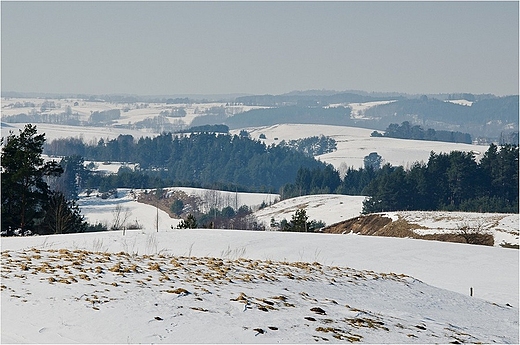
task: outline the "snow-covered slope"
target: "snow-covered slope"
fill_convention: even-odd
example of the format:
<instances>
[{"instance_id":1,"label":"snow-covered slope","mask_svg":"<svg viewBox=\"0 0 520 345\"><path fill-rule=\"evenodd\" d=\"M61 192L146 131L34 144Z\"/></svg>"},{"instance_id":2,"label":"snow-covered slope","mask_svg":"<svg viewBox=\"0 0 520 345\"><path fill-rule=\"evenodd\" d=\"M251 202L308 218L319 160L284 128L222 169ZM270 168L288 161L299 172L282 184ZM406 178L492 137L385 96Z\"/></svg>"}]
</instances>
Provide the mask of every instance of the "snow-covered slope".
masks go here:
<instances>
[{"instance_id":1,"label":"snow-covered slope","mask_svg":"<svg viewBox=\"0 0 520 345\"><path fill-rule=\"evenodd\" d=\"M82 212L89 223L97 224L99 223L106 224L109 228L112 224L116 216L116 209L119 205L120 215L125 215L129 224L141 226L145 230L152 230L156 229L156 223L158 218L160 228L176 228L181 219L172 218L165 212L161 210L157 210L155 206L137 202L137 196L147 190L117 189L118 197L105 199L100 198L98 194L94 193L89 196L82 194L78 202ZM204 212L209 211L208 197L213 202L218 198L219 209L230 206L236 209L241 206L245 205L253 209L258 209L262 203L271 204L279 200L279 195L266 193L249 193L221 191L187 187L173 187L164 189L169 193L176 191L182 191L189 195L198 197L201 202L200 209Z\"/></svg>"},{"instance_id":2,"label":"snow-covered slope","mask_svg":"<svg viewBox=\"0 0 520 345\"><path fill-rule=\"evenodd\" d=\"M474 152L477 159L480 159L488 147L484 146L456 143L452 143L433 141L409 140L379 137L370 137L373 130L360 128L340 126L305 124L282 124L265 127L246 128L252 138L263 141L268 145L279 143L283 140L287 141L301 138L324 135L336 139L338 150L316 157L322 161L332 164L337 170L343 165L356 168L363 167L363 159L372 152L376 152L383 157L384 163L389 163L396 166L401 165L405 167L411 166L415 162L427 162L431 151L448 153L455 150ZM239 130L235 130L230 133L238 134ZM265 135L266 139L260 139L261 134Z\"/></svg>"},{"instance_id":3,"label":"snow-covered slope","mask_svg":"<svg viewBox=\"0 0 520 345\"><path fill-rule=\"evenodd\" d=\"M180 343L296 343L357 341L375 343L518 342L518 250L431 241L350 235L242 231L238 230L172 229L178 222L159 210L159 232L155 228L156 208L133 200L128 190L117 199L82 198L81 209L90 220L111 219L116 204L129 208L135 218L144 225L144 229L81 234L2 238L2 325L1 342L16 343ZM307 207L311 217L330 222L341 214L359 213L361 200L346 196L325 195L297 198L273 205L256 213L261 217L289 215L298 205ZM244 204L256 204L268 197L243 194L240 198ZM199 190L185 191L203 193Z\"/></svg>"},{"instance_id":4,"label":"snow-covered slope","mask_svg":"<svg viewBox=\"0 0 520 345\"><path fill-rule=\"evenodd\" d=\"M419 343L478 342L518 343L518 250L414 240L343 235L215 230L174 230L161 228L159 233L138 231L79 234L2 239L2 342L73 343L192 343L308 343L318 341L340 342L351 340L373 343ZM475 296L468 296L471 287Z\"/></svg>"},{"instance_id":5,"label":"snow-covered slope","mask_svg":"<svg viewBox=\"0 0 520 345\"><path fill-rule=\"evenodd\" d=\"M478 230L484 233L489 233L493 235L496 246L506 243L517 245L519 244L520 221L518 214L488 213L462 212L424 211L400 211L398 212L387 212L382 214L394 219L401 218L412 224L417 224L421 228L412 230L418 234L447 233L459 231L463 227L467 227Z\"/></svg>"},{"instance_id":6,"label":"snow-covered slope","mask_svg":"<svg viewBox=\"0 0 520 345\"><path fill-rule=\"evenodd\" d=\"M254 214L260 222L269 225L272 219L279 223L282 219L291 220L292 215L300 208L305 209L310 220L320 220L329 225L335 223L360 215L362 208L362 203L365 197L361 196L353 196L333 194L314 195L304 196L287 199L255 212Z\"/></svg>"}]
</instances>

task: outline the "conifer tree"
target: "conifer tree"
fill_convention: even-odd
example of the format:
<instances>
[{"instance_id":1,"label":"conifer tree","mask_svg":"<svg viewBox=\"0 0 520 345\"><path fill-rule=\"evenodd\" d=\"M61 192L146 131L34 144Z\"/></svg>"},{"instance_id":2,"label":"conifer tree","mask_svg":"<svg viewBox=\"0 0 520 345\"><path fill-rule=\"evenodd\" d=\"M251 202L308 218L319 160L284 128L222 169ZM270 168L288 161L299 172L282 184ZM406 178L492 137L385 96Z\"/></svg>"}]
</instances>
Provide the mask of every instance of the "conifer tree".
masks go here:
<instances>
[{"instance_id":1,"label":"conifer tree","mask_svg":"<svg viewBox=\"0 0 520 345\"><path fill-rule=\"evenodd\" d=\"M45 139L44 134L37 135L36 126L29 124L15 136L12 131L5 141L2 137L1 170L1 213L2 217L1 224L2 232L11 236L17 228L23 234L40 224L45 215L45 206L48 200L50 191L43 177L52 175L57 176L64 170L54 161L45 163L41 156Z\"/></svg>"},{"instance_id":2,"label":"conifer tree","mask_svg":"<svg viewBox=\"0 0 520 345\"><path fill-rule=\"evenodd\" d=\"M27 124L24 129L19 131L19 136L11 133L6 139L2 139L1 169L1 226L2 234L9 235L17 234L26 235L33 233L44 234L82 232L86 230L87 225L78 207L73 200L68 200L63 193L51 190L44 178L51 176L59 177L63 172L63 168L55 161L45 162L41 156L45 139L44 134L38 135L35 125Z\"/></svg>"}]
</instances>

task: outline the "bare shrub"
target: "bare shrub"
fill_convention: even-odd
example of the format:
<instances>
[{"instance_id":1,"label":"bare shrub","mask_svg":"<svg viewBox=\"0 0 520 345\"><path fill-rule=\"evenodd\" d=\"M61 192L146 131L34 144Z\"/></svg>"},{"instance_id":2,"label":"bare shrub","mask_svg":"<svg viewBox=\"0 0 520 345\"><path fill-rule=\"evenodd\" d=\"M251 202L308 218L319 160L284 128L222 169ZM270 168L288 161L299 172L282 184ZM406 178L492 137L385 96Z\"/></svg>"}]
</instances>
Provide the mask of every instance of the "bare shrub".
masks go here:
<instances>
[{"instance_id":1,"label":"bare shrub","mask_svg":"<svg viewBox=\"0 0 520 345\"><path fill-rule=\"evenodd\" d=\"M476 224L472 225L466 222L462 224L457 224L457 234L463 238L468 244L472 244L494 246L494 238L490 233L486 231L483 222L477 222Z\"/></svg>"}]
</instances>

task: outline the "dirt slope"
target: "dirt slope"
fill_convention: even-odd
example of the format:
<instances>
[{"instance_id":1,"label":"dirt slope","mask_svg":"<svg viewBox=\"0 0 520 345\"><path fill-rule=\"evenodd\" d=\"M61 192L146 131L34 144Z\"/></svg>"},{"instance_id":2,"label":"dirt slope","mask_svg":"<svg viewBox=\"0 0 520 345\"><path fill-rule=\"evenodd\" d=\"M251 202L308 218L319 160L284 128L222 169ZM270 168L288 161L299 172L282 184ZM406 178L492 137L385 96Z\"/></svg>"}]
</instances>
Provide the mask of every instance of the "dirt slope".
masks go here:
<instances>
[{"instance_id":1,"label":"dirt slope","mask_svg":"<svg viewBox=\"0 0 520 345\"><path fill-rule=\"evenodd\" d=\"M403 237L419 239L443 241L447 242L468 243L464 237L455 233L431 234L419 235L412 230L425 228L417 224L410 223L401 218L394 221L390 218L379 214L369 214L360 216L322 228L322 232L327 233L332 233L341 234L353 232L362 235L382 236L403 238ZM478 234L478 244L484 245L493 246L494 242L494 237L490 234Z\"/></svg>"}]
</instances>

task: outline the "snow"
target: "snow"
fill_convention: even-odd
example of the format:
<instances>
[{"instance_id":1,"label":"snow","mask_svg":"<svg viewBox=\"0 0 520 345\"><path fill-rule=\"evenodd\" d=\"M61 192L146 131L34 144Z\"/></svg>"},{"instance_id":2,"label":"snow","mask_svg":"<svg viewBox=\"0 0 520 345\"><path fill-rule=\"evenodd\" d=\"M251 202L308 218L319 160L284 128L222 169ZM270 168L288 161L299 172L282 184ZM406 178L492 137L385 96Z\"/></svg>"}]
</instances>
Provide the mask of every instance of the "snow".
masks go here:
<instances>
[{"instance_id":1,"label":"snow","mask_svg":"<svg viewBox=\"0 0 520 345\"><path fill-rule=\"evenodd\" d=\"M394 100L390 101L379 101L360 103L351 103L347 105L351 108L351 118L356 119L366 119L365 114L366 110L372 107L391 103L395 102L397 101Z\"/></svg>"},{"instance_id":2,"label":"snow","mask_svg":"<svg viewBox=\"0 0 520 345\"><path fill-rule=\"evenodd\" d=\"M129 190L122 190L117 200L83 196L80 202L82 211L91 219L110 219L115 205L127 206L145 228L134 230L79 234L2 238L2 325L1 342L7 343L299 343L359 341L369 343L418 343L479 342L518 343L519 264L518 250L502 248L409 239L334 234L198 229L184 230L172 228L178 221L159 211L159 232L154 227L156 212L155 207L135 202ZM346 196L323 195L290 199L255 212L259 217L286 216L296 207L305 205L311 217L331 222L341 215L359 214L361 200ZM239 197L243 204L260 202L269 196L243 193ZM515 225L512 217L505 217L497 222L502 226ZM183 189L188 193L205 193L197 189ZM444 220L448 226L456 221Z\"/></svg>"},{"instance_id":3,"label":"snow","mask_svg":"<svg viewBox=\"0 0 520 345\"><path fill-rule=\"evenodd\" d=\"M306 124L280 124L278 125L246 128L253 139L260 140L267 145L277 144L283 140L287 141L301 138L324 135L335 139L337 143L337 151L315 157L321 161L331 164L338 170L341 166L359 168L364 166L363 158L372 152L376 152L383 157L383 164L388 163L397 166L409 167L416 162L427 162L431 152L440 153L448 153L457 150L474 153L477 160L481 158L488 148L487 146L458 143L451 143L435 141L410 140L370 136L373 130L369 129L341 126ZM232 130L231 134L238 134L240 130ZM261 133L265 135L266 139L259 139Z\"/></svg>"},{"instance_id":4,"label":"snow","mask_svg":"<svg viewBox=\"0 0 520 345\"><path fill-rule=\"evenodd\" d=\"M450 102L455 104L467 106L472 106L473 103L474 102L463 99L459 99L461 100L446 100L446 102Z\"/></svg>"},{"instance_id":5,"label":"snow","mask_svg":"<svg viewBox=\"0 0 520 345\"><path fill-rule=\"evenodd\" d=\"M103 139L115 139L120 135L131 134L134 138L147 137L145 136L153 137L159 135L148 131L132 130L112 127L74 126L60 125L37 123L35 125L39 134L45 133L45 138L47 142L60 138L68 138L70 137L83 139L84 142L90 144L97 144L98 140ZM2 123L1 130L2 137L6 137L11 130L18 136L18 129L23 130L26 124L24 123L10 123L8 124Z\"/></svg>"},{"instance_id":6,"label":"snow","mask_svg":"<svg viewBox=\"0 0 520 345\"><path fill-rule=\"evenodd\" d=\"M312 195L286 199L269 207L259 210L254 214L260 222L269 225L272 217L275 221L279 222L283 219L289 221L297 209L304 208L309 217L309 221L314 220L322 220L328 225L352 218L360 215L362 210L362 203L365 197L361 196L355 196L331 194L322 194L318 195Z\"/></svg>"}]
</instances>

